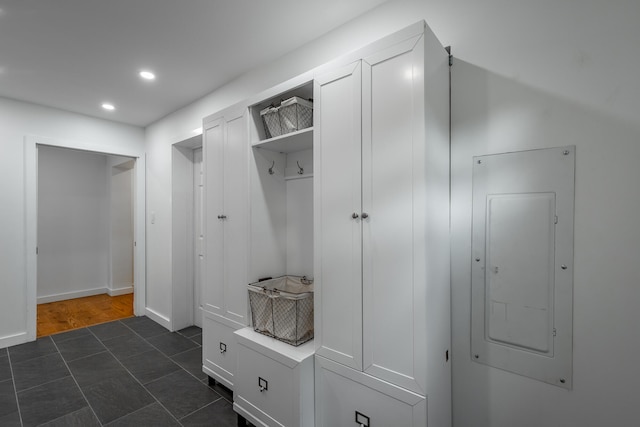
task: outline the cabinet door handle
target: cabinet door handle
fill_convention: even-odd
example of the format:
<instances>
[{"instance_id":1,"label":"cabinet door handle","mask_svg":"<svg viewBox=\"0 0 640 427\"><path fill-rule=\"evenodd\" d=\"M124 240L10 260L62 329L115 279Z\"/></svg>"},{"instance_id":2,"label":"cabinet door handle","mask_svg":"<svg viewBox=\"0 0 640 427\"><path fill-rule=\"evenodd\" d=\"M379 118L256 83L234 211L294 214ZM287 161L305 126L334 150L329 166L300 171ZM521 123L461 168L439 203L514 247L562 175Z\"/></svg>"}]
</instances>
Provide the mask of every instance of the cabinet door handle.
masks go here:
<instances>
[{"instance_id":1,"label":"cabinet door handle","mask_svg":"<svg viewBox=\"0 0 640 427\"><path fill-rule=\"evenodd\" d=\"M259 381L258 381L260 392L264 392L264 391L268 390L268 381L264 379L261 377L259 377Z\"/></svg>"},{"instance_id":2,"label":"cabinet door handle","mask_svg":"<svg viewBox=\"0 0 640 427\"><path fill-rule=\"evenodd\" d=\"M365 212L363 212L361 216L362 216L362 219L367 219L369 216L369 214Z\"/></svg>"},{"instance_id":3,"label":"cabinet door handle","mask_svg":"<svg viewBox=\"0 0 640 427\"><path fill-rule=\"evenodd\" d=\"M225 215L218 215L217 218L220 219L225 219L228 217Z\"/></svg>"},{"instance_id":4,"label":"cabinet door handle","mask_svg":"<svg viewBox=\"0 0 640 427\"><path fill-rule=\"evenodd\" d=\"M355 422L361 427L370 427L370 418L367 416L357 411L355 411Z\"/></svg>"},{"instance_id":5,"label":"cabinet door handle","mask_svg":"<svg viewBox=\"0 0 640 427\"><path fill-rule=\"evenodd\" d=\"M227 347L225 343L220 342L219 347L221 355L222 354L223 354L227 351Z\"/></svg>"},{"instance_id":6,"label":"cabinet door handle","mask_svg":"<svg viewBox=\"0 0 640 427\"><path fill-rule=\"evenodd\" d=\"M359 216L358 214L354 212L354 214L353 212L351 216L353 219L357 219Z\"/></svg>"}]
</instances>

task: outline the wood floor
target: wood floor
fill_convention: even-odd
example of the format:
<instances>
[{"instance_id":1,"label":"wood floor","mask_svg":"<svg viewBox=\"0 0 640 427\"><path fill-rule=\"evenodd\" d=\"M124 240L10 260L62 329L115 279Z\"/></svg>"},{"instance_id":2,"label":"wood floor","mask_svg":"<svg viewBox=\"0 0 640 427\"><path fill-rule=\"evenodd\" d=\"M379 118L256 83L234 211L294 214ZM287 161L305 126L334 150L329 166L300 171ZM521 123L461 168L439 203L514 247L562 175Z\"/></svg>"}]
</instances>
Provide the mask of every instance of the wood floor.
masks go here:
<instances>
[{"instance_id":1,"label":"wood floor","mask_svg":"<svg viewBox=\"0 0 640 427\"><path fill-rule=\"evenodd\" d=\"M37 305L37 337L46 336L61 332L133 316L133 294L128 294L112 297L106 294L92 296Z\"/></svg>"}]
</instances>

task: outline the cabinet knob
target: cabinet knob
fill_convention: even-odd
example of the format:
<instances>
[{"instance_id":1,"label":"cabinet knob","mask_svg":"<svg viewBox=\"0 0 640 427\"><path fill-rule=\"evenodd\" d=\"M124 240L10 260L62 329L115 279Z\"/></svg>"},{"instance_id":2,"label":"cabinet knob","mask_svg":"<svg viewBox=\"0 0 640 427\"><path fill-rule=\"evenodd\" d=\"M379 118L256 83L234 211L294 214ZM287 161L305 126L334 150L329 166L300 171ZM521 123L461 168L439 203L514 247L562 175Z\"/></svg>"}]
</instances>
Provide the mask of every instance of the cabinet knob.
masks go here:
<instances>
[{"instance_id":1,"label":"cabinet knob","mask_svg":"<svg viewBox=\"0 0 640 427\"><path fill-rule=\"evenodd\" d=\"M361 216L362 216L362 219L365 219L369 217L369 214L365 212L363 212Z\"/></svg>"},{"instance_id":2,"label":"cabinet knob","mask_svg":"<svg viewBox=\"0 0 640 427\"><path fill-rule=\"evenodd\" d=\"M225 215L218 215L217 218L220 219L225 219L228 217Z\"/></svg>"},{"instance_id":3,"label":"cabinet knob","mask_svg":"<svg viewBox=\"0 0 640 427\"><path fill-rule=\"evenodd\" d=\"M227 347L225 343L220 342L219 347L221 355L222 354L223 354L227 351Z\"/></svg>"},{"instance_id":4,"label":"cabinet knob","mask_svg":"<svg viewBox=\"0 0 640 427\"><path fill-rule=\"evenodd\" d=\"M353 212L351 216L353 219L357 219L359 216L358 214L354 212L354 214Z\"/></svg>"}]
</instances>

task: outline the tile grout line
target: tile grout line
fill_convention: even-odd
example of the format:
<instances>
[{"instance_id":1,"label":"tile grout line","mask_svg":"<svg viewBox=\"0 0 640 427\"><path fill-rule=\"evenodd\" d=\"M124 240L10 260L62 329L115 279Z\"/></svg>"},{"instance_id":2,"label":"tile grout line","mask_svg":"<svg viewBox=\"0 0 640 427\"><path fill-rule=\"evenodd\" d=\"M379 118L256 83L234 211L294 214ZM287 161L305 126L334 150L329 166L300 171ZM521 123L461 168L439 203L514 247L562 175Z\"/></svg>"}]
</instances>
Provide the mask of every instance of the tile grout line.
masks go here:
<instances>
[{"instance_id":1,"label":"tile grout line","mask_svg":"<svg viewBox=\"0 0 640 427\"><path fill-rule=\"evenodd\" d=\"M13 365L11 361L11 358L9 350L7 348L7 358L9 365L11 376L11 380L13 385L15 400L16 398L16 405L19 417L21 427L22 426L24 426L20 405L18 398L18 395L15 383L15 379L13 371Z\"/></svg>"},{"instance_id":2,"label":"tile grout line","mask_svg":"<svg viewBox=\"0 0 640 427\"><path fill-rule=\"evenodd\" d=\"M54 379L34 386L19 390L18 392L17 387L14 381L14 388L16 393L21 393L32 390L35 388L52 383L53 382L58 381L71 375L69 372L69 375ZM11 371L13 376L13 365L17 365L21 363L33 361L38 359L57 354L61 359L65 362L58 350L57 352L53 352L45 355L36 357L22 361L11 364Z\"/></svg>"},{"instance_id":3,"label":"tile grout line","mask_svg":"<svg viewBox=\"0 0 640 427\"><path fill-rule=\"evenodd\" d=\"M170 412L156 397L156 396L147 389L144 384L141 383L122 363L107 347L107 351L122 367L153 399L181 426L184 425ZM116 321L119 322L129 329L137 335L155 349L163 354L163 353L135 331L119 320ZM112 423L116 421L139 411L153 404L152 403L139 409L109 422ZM92 335L104 346L99 338L88 328L87 328ZM183 367L178 365L180 369Z\"/></svg>"},{"instance_id":4,"label":"tile grout line","mask_svg":"<svg viewBox=\"0 0 640 427\"><path fill-rule=\"evenodd\" d=\"M174 363L181 369L194 378L200 382L204 382L194 375L177 362L173 360L173 357L191 350L198 348L202 349L202 345L195 343L197 346L175 354L170 357L161 350L148 341L148 339L139 334L134 330L127 325L123 323L123 325L130 329L137 335L156 350L169 359L173 363ZM192 342L194 342L176 330L175 332L168 331L169 334L176 333ZM163 376L148 383L149 384L174 373L173 371L172 373ZM222 397L218 392L214 390L206 384L205 385ZM154 338L163 334L160 334L149 337L150 338Z\"/></svg>"},{"instance_id":5,"label":"tile grout line","mask_svg":"<svg viewBox=\"0 0 640 427\"><path fill-rule=\"evenodd\" d=\"M23 363L28 362L42 358L56 354L56 352L50 352L52 353L45 354L40 356L34 357L28 359L17 361L19 362L15 362L12 364L18 365Z\"/></svg>"},{"instance_id":6,"label":"tile grout line","mask_svg":"<svg viewBox=\"0 0 640 427\"><path fill-rule=\"evenodd\" d=\"M72 330L78 331L86 328L87 334L83 336L92 336L102 345L103 350L92 354L67 361L62 355L58 342L53 339L53 335L44 336L36 339L49 339L52 343L55 351L51 353L25 360L17 363L32 361L56 354L61 358L67 370L67 375L20 391L20 393L58 381L62 380L70 376L80 392L87 406L92 412L100 426L110 425L118 420L140 411L156 403L168 413L179 425L183 426L181 421L199 411L221 400L229 402L224 396L207 384L206 378L202 380L179 363L174 358L193 350L198 349L202 351L203 346L191 338L203 335L202 332L193 334L193 337L189 337L178 331L165 331L145 337L122 321L130 318L122 318ZM116 360L121 367L153 398L153 402L123 416L105 423L99 419L93 407L89 402L86 395L69 367L70 363L88 358L103 353L107 353ZM120 324L130 331L153 349L165 357L177 366L177 370L154 380L145 385L125 366L94 332L90 327L116 322ZM166 408L146 386L180 371L184 371L198 382L215 393L219 397L179 418ZM196 346L170 356L151 343L149 340L166 334L175 333ZM24 426L21 408L15 381L14 368L15 363L11 360L8 348L6 354L9 365L16 404L21 426ZM46 422L51 422L82 410L81 408L71 412ZM111 339L121 338L126 335L120 335L108 338ZM70 338L59 342L62 343L76 338ZM72 331L63 331L61 334ZM134 357L138 354L126 357ZM82 338L80 335L77 339Z\"/></svg>"},{"instance_id":7,"label":"tile grout line","mask_svg":"<svg viewBox=\"0 0 640 427\"><path fill-rule=\"evenodd\" d=\"M70 372L69 375L66 375L62 377L45 382L28 388L18 391L16 388L16 393L21 393L25 392L30 391L38 387L39 387L50 384L54 382L59 381L70 376L71 376Z\"/></svg>"},{"instance_id":8,"label":"tile grout line","mask_svg":"<svg viewBox=\"0 0 640 427\"><path fill-rule=\"evenodd\" d=\"M190 415L222 399L227 400L219 393L208 385L204 383L204 380L201 380L194 375L181 365L172 358L176 356L198 348L202 349L202 345L195 343L196 347L189 349L171 356L166 355L165 353L148 341L148 339L144 337L139 334L134 330L127 325L123 323L126 327L130 329L142 339L152 347L166 357L173 363L175 364L182 370L200 383L201 383L219 396L218 398L204 406L199 408L184 416L179 419L174 416L167 408L158 401L163 408L168 412L182 425L179 421ZM176 373L174 371L147 383L147 385L153 383L169 376ZM193 341L178 331L173 332L169 331L168 334L175 333L192 342ZM137 378L127 370L151 395L155 398L151 392L147 389L145 385L140 382ZM162 334L158 334L148 338L153 338Z\"/></svg>"},{"instance_id":9,"label":"tile grout line","mask_svg":"<svg viewBox=\"0 0 640 427\"><path fill-rule=\"evenodd\" d=\"M64 363L70 375L84 399L87 405L94 415L100 426L103 426L103 423L101 422L94 409L88 400L84 392L80 386L68 365L68 362L64 358L57 345L54 340L50 338ZM77 411L73 411L72 413ZM64 414L67 415L69 414ZM52 421L54 420L49 420Z\"/></svg>"},{"instance_id":10,"label":"tile grout line","mask_svg":"<svg viewBox=\"0 0 640 427\"><path fill-rule=\"evenodd\" d=\"M221 399L224 400L221 395L219 398L197 409L191 412L180 418L180 420L183 420L197 412L206 408L221 400Z\"/></svg>"},{"instance_id":11,"label":"tile grout line","mask_svg":"<svg viewBox=\"0 0 640 427\"><path fill-rule=\"evenodd\" d=\"M108 423L103 426L106 427L124 418L137 413L159 402L156 401L151 403L131 412L113 420ZM174 417L172 417L177 421L180 422ZM156 398L153 395L154 399ZM181 426L182 426L181 422L180 425Z\"/></svg>"}]
</instances>

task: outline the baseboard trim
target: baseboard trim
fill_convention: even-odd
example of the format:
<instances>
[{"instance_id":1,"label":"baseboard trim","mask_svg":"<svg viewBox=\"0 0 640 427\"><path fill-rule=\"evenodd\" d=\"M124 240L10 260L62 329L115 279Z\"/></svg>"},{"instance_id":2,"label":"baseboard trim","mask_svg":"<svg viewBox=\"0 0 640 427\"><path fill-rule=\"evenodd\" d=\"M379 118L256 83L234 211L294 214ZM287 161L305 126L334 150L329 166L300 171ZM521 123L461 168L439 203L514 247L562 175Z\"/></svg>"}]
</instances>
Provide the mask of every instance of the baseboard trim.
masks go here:
<instances>
[{"instance_id":1,"label":"baseboard trim","mask_svg":"<svg viewBox=\"0 0 640 427\"><path fill-rule=\"evenodd\" d=\"M65 300L90 296L108 293L108 287L102 287L98 288L76 291L57 294L45 296L41 296L37 298L37 304L41 304Z\"/></svg>"},{"instance_id":2,"label":"baseboard trim","mask_svg":"<svg viewBox=\"0 0 640 427\"><path fill-rule=\"evenodd\" d=\"M129 286L125 286L113 289L107 288L107 293L111 296L118 296L133 293L135 288L131 285L127 285Z\"/></svg>"},{"instance_id":3,"label":"baseboard trim","mask_svg":"<svg viewBox=\"0 0 640 427\"><path fill-rule=\"evenodd\" d=\"M148 317L161 325L170 331L172 331L171 327L171 323L170 319L160 314L154 310L148 307L145 308L146 316Z\"/></svg>"},{"instance_id":4,"label":"baseboard trim","mask_svg":"<svg viewBox=\"0 0 640 427\"><path fill-rule=\"evenodd\" d=\"M29 340L28 334L25 332L20 333L3 337L0 337L0 348L4 348L28 342Z\"/></svg>"}]
</instances>

